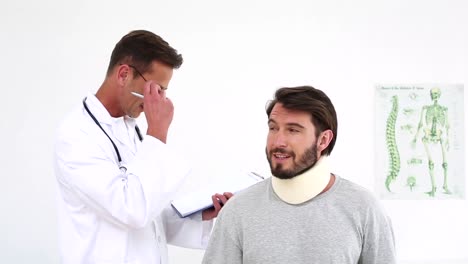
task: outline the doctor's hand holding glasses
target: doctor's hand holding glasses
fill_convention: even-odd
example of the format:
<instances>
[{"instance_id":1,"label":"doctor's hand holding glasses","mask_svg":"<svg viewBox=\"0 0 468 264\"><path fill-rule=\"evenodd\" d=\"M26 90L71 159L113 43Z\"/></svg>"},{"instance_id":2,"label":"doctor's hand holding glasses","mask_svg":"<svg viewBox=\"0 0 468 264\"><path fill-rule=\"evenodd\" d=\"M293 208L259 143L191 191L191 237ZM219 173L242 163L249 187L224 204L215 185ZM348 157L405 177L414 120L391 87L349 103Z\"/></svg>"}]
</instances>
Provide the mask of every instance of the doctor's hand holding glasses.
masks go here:
<instances>
[{"instance_id":1,"label":"doctor's hand holding glasses","mask_svg":"<svg viewBox=\"0 0 468 264\"><path fill-rule=\"evenodd\" d=\"M147 80L139 70L134 65L128 65L128 67L132 68L145 82L143 93L143 98L137 92L132 92L133 95L143 100L143 108L148 125L147 134L157 138L166 143L168 130L173 118L174 108L172 101L166 96L167 87L161 85L152 80ZM202 220L210 220L216 218L223 205L234 195L229 192L225 192L222 194L217 193L212 195L213 207L206 209L202 212Z\"/></svg>"},{"instance_id":2,"label":"doctor's hand holding glasses","mask_svg":"<svg viewBox=\"0 0 468 264\"><path fill-rule=\"evenodd\" d=\"M173 118L174 108L172 101L166 97L166 93L167 87L165 87L153 80L148 80L134 65L126 65L134 70L144 81L143 95L135 91L131 92L133 96L140 98L143 102L142 106L147 121L148 127L147 134L159 139L166 144L168 130ZM125 66L125 64L120 65Z\"/></svg>"}]
</instances>

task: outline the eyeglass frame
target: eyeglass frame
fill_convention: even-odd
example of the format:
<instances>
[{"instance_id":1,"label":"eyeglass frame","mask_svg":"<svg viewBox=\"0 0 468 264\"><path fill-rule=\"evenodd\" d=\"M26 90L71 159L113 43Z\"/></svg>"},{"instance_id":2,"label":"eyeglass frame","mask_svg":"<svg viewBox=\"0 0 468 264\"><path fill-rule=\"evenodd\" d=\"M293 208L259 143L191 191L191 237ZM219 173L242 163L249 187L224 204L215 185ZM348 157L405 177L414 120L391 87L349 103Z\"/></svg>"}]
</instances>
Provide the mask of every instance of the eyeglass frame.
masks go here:
<instances>
[{"instance_id":1,"label":"eyeglass frame","mask_svg":"<svg viewBox=\"0 0 468 264\"><path fill-rule=\"evenodd\" d=\"M148 82L148 81L143 75L134 65L128 64L127 64L130 68L134 69L142 79L146 82ZM163 85L158 84L161 88L163 90L167 90L167 87L161 86ZM122 63L121 65L123 65Z\"/></svg>"}]
</instances>

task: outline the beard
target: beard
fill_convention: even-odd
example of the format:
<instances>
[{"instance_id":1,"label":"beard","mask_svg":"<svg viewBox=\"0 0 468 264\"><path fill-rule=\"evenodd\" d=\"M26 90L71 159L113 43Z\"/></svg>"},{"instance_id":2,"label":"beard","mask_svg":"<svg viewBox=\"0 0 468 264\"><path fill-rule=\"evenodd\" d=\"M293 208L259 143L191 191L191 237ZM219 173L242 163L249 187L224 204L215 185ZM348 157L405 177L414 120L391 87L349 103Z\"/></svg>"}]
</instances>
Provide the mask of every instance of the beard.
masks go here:
<instances>
[{"instance_id":1,"label":"beard","mask_svg":"<svg viewBox=\"0 0 468 264\"><path fill-rule=\"evenodd\" d=\"M266 150L267 159L269 163L272 175L280 179L291 179L301 174L314 166L317 162L317 144L313 143L311 147L305 150L296 163L296 154L293 152L289 152L284 149L276 148L272 150L268 153L268 150ZM275 168L272 163L272 156L274 152L281 153L289 155L292 160L293 164L292 163L292 168L288 169L284 169L282 164L277 164Z\"/></svg>"}]
</instances>

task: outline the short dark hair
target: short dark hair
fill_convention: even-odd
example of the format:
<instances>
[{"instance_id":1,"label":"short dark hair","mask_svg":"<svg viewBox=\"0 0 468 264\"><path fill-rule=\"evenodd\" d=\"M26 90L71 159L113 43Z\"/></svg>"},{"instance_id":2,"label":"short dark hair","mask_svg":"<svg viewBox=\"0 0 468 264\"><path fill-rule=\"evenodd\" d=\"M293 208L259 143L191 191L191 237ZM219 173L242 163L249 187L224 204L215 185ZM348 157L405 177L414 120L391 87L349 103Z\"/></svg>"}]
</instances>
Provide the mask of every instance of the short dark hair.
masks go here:
<instances>
[{"instance_id":1,"label":"short dark hair","mask_svg":"<svg viewBox=\"0 0 468 264\"><path fill-rule=\"evenodd\" d=\"M163 39L159 36L149 31L143 30L134 30L123 37L116 45L112 53L107 71L107 75L109 75L114 67L121 64L128 64L134 66L142 73L148 72L151 66L152 62L157 61L161 62L175 69L179 68L182 65L183 61L182 55L177 53L177 51L173 48Z\"/></svg>"},{"instance_id":2,"label":"short dark hair","mask_svg":"<svg viewBox=\"0 0 468 264\"><path fill-rule=\"evenodd\" d=\"M312 124L317 128L316 135L317 136L322 132L329 129L333 132L333 137L327 148L322 151L321 155L330 155L334 147L337 136L337 127L338 127L336 111L329 97L321 90L308 86L301 86L299 87L285 87L278 89L275 93L274 99L270 101L266 108L266 112L269 118L273 108L277 103L281 103L285 109L304 111L310 113Z\"/></svg>"}]
</instances>

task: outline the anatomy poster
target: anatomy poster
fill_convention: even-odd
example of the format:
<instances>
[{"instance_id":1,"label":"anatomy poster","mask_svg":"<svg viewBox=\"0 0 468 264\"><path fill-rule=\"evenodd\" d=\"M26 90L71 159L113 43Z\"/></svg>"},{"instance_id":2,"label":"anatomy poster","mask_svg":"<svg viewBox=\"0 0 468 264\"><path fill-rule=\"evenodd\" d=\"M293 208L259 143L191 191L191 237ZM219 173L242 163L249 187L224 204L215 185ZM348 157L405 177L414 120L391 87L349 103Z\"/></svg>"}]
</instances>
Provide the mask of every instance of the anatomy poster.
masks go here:
<instances>
[{"instance_id":1,"label":"anatomy poster","mask_svg":"<svg viewBox=\"0 0 468 264\"><path fill-rule=\"evenodd\" d=\"M376 127L375 136L376 140L375 144L376 184L377 192L382 199L465 199L465 162L464 138L466 134L464 130L464 85L455 85L425 84L423 85L376 85L375 123Z\"/></svg>"}]
</instances>

